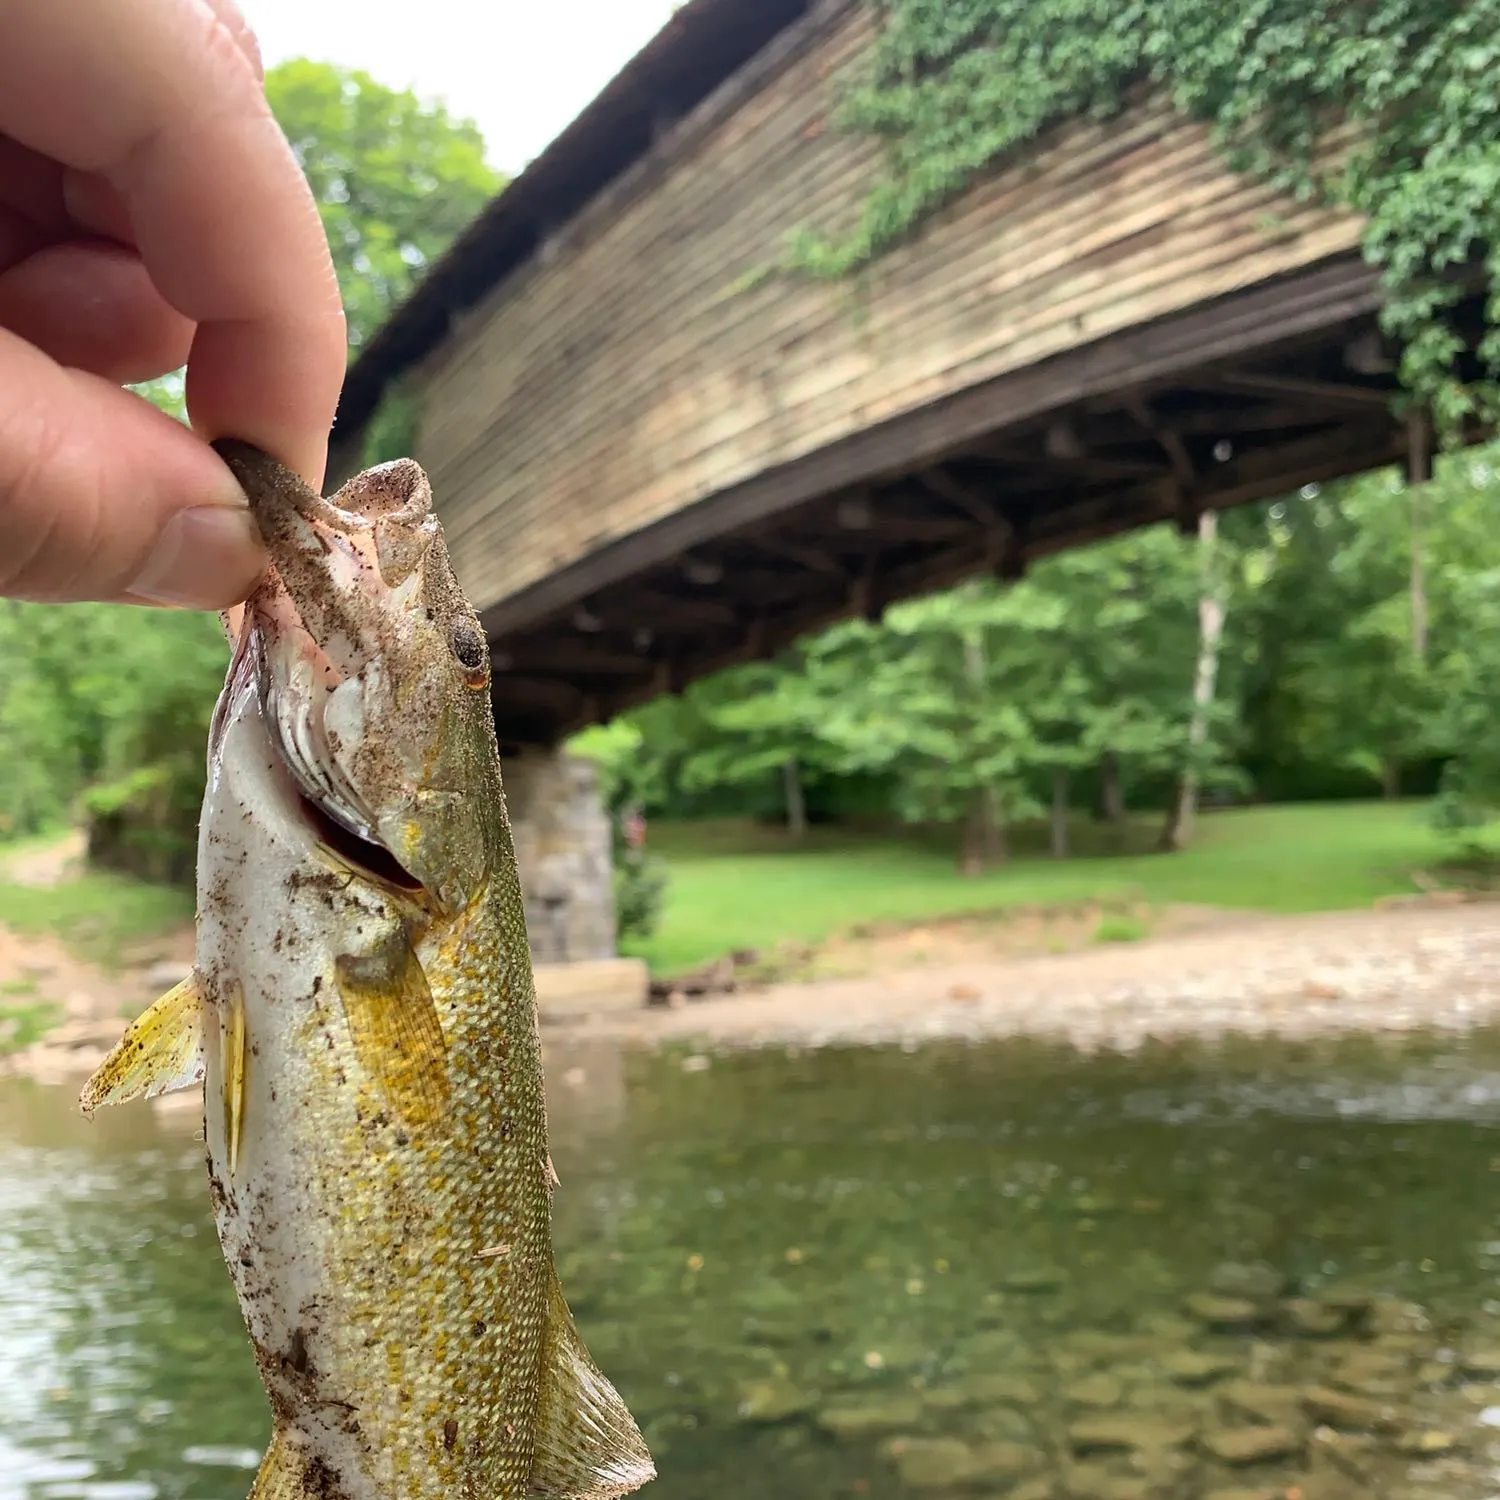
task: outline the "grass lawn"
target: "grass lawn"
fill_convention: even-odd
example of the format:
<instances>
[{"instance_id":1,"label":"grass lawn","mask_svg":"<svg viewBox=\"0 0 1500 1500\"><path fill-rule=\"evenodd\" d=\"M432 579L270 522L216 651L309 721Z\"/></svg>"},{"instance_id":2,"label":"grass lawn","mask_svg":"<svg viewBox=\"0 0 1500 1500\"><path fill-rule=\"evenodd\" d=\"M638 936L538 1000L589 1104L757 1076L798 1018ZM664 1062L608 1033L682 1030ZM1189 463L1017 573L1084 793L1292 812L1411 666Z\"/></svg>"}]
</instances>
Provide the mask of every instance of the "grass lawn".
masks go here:
<instances>
[{"instance_id":1,"label":"grass lawn","mask_svg":"<svg viewBox=\"0 0 1500 1500\"><path fill-rule=\"evenodd\" d=\"M117 959L122 948L133 941L163 933L193 919L194 893L105 873L90 873L52 887L36 887L0 880L0 923L19 933L54 933L80 956L107 966ZM19 846L6 846L6 852Z\"/></svg>"},{"instance_id":2,"label":"grass lawn","mask_svg":"<svg viewBox=\"0 0 1500 1500\"><path fill-rule=\"evenodd\" d=\"M1160 820L1104 830L1080 821L1076 829L1079 854L1062 862L1044 855L1042 828L1017 829L1013 863L976 880L959 875L951 843L927 834L901 838L814 828L803 847L790 846L781 831L739 823L651 824L650 845L668 864L671 877L661 929L651 940L632 946L658 972L670 973L742 948L769 948L784 940L814 941L869 920L917 920L1053 902L1137 897L1153 904L1183 903L1287 913L1367 906L1379 896L1413 891L1411 871L1436 864L1447 846L1429 826L1426 802L1316 804L1227 810L1202 816L1192 848L1172 856L1150 852Z\"/></svg>"}]
</instances>

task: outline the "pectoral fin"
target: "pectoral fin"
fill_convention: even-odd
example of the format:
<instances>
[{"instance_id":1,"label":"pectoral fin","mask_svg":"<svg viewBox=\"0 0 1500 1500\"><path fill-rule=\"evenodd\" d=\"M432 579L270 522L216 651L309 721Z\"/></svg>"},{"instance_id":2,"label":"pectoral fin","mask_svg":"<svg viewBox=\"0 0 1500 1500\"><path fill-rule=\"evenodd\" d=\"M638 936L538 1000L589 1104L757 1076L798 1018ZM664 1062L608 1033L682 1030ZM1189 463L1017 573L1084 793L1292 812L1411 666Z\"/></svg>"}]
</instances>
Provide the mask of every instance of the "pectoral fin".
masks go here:
<instances>
[{"instance_id":1,"label":"pectoral fin","mask_svg":"<svg viewBox=\"0 0 1500 1500\"><path fill-rule=\"evenodd\" d=\"M79 1100L86 1115L103 1105L120 1104L139 1097L151 1098L201 1082L204 1074L203 1033L204 1002L200 978L195 971L161 997L127 1028L123 1036L86 1084Z\"/></svg>"},{"instance_id":2,"label":"pectoral fin","mask_svg":"<svg viewBox=\"0 0 1500 1500\"><path fill-rule=\"evenodd\" d=\"M450 1096L445 1042L427 978L405 932L397 929L389 942L369 956L341 956L336 963L338 985L357 1057L408 1126L429 1125L444 1117Z\"/></svg>"},{"instance_id":3,"label":"pectoral fin","mask_svg":"<svg viewBox=\"0 0 1500 1500\"><path fill-rule=\"evenodd\" d=\"M633 1492L656 1477L654 1464L636 1423L618 1393L592 1362L575 1325L554 1269L549 1272L548 1308L534 1458L527 1494L538 1500L610 1500Z\"/></svg>"}]
</instances>

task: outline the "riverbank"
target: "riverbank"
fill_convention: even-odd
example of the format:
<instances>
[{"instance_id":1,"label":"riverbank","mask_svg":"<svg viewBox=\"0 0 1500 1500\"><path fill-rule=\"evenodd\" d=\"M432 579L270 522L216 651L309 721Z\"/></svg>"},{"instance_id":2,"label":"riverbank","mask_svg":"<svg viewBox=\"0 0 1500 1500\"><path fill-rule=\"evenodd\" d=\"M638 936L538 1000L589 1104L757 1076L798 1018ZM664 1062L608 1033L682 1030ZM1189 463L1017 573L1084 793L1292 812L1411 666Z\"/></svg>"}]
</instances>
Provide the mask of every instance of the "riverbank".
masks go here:
<instances>
[{"instance_id":1,"label":"riverbank","mask_svg":"<svg viewBox=\"0 0 1500 1500\"><path fill-rule=\"evenodd\" d=\"M1203 930L1063 954L1004 960L918 965L873 976L785 985L630 1015L595 1018L585 1027L647 1046L688 1038L715 1046L882 1044L1021 1036L1055 1038L1085 1049L1137 1047L1148 1039L1212 1039L1232 1034L1275 1035L1293 1039L1356 1033L1457 1032L1500 1020L1500 904L1439 898L1387 905L1373 910L1264 918L1237 916Z\"/></svg>"},{"instance_id":2,"label":"riverbank","mask_svg":"<svg viewBox=\"0 0 1500 1500\"><path fill-rule=\"evenodd\" d=\"M1243 1033L1299 1039L1357 1033L1456 1032L1500 1021L1500 904L1435 898L1363 911L1280 917L1201 914L1187 930L1060 954L892 964L883 972L746 990L729 995L545 1024L546 1035L558 1042L609 1038L642 1048L689 1041L710 1048L904 1044L946 1039L1051 1038L1088 1050L1137 1048L1148 1039L1208 1039ZM60 1026L0 1063L0 1069L54 1083L71 1082L95 1067L124 1027L124 1015L150 1000L152 981L168 980L185 957L111 977L47 947L44 941L0 933L0 964L28 964L37 986L62 993Z\"/></svg>"}]
</instances>

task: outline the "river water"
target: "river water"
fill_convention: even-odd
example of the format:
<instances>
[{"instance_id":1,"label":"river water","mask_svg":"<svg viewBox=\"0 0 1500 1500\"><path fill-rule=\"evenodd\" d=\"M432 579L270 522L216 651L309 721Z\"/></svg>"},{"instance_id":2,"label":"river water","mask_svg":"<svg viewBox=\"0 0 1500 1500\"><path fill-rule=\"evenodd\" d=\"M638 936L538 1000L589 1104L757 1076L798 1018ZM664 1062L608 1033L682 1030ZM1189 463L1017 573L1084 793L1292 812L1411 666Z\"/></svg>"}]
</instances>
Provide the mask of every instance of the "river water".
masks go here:
<instances>
[{"instance_id":1,"label":"river water","mask_svg":"<svg viewBox=\"0 0 1500 1500\"><path fill-rule=\"evenodd\" d=\"M1007 1495L1020 1500L1493 1499L1500 1481L1500 1035L1465 1040L1173 1048L1094 1058L1039 1044L700 1055L554 1047L550 1053L559 1263L585 1339L638 1415L659 1462L658 1500ZM211 1229L195 1113L138 1106L82 1121L69 1092L0 1080L0 1500L244 1500L270 1419Z\"/></svg>"}]
</instances>

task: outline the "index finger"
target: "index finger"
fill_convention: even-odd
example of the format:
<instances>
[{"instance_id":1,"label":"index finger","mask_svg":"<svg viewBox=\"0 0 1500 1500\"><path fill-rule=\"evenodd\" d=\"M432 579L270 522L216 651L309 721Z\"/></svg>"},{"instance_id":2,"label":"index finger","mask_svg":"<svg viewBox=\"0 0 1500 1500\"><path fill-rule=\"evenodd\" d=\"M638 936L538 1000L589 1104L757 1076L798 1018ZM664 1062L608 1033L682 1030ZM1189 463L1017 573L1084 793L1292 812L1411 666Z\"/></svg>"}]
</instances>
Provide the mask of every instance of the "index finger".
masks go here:
<instances>
[{"instance_id":1,"label":"index finger","mask_svg":"<svg viewBox=\"0 0 1500 1500\"><path fill-rule=\"evenodd\" d=\"M11 0L5 11L6 46L0 54L0 131L73 169L108 181L124 200L141 258L163 298L198 326L188 366L188 398L194 426L206 439L230 435L258 445L319 485L346 359L344 320L328 246L310 190L265 99L255 67L231 24L204 0Z\"/></svg>"}]
</instances>

